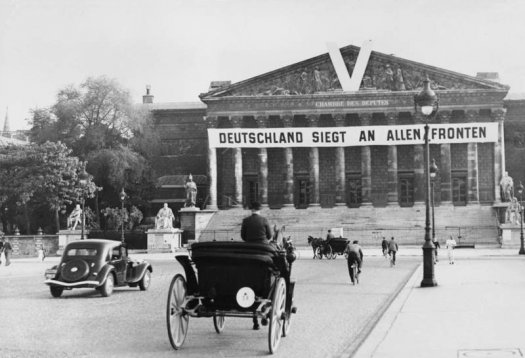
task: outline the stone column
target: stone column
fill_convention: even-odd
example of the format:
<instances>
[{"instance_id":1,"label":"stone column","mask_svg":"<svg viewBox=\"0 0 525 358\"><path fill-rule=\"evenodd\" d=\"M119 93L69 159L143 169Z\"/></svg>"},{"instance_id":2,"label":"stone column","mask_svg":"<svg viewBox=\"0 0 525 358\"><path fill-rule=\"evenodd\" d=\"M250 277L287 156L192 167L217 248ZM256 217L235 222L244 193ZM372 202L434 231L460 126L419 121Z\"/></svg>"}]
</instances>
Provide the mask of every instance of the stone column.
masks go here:
<instances>
[{"instance_id":1,"label":"stone column","mask_svg":"<svg viewBox=\"0 0 525 358\"><path fill-rule=\"evenodd\" d=\"M424 206L426 198L426 183L424 163L425 163L425 144L415 144L414 147L414 205L419 206ZM425 123L425 120L421 114L419 113L414 115L414 123ZM423 127L423 136L425 135Z\"/></svg>"},{"instance_id":2,"label":"stone column","mask_svg":"<svg viewBox=\"0 0 525 358\"><path fill-rule=\"evenodd\" d=\"M494 195L495 199L495 203L500 203L502 198L501 197L500 182L502 177L505 172L505 164L504 141L504 125L503 127L506 112L507 111L503 108L492 109L491 116L493 121L498 123L498 141L494 143L494 185L495 191Z\"/></svg>"},{"instance_id":3,"label":"stone column","mask_svg":"<svg viewBox=\"0 0 525 358\"><path fill-rule=\"evenodd\" d=\"M479 205L479 189L478 166L478 148L477 143L468 143L467 152L467 172L468 192L468 196L467 205ZM466 118L469 123L476 122L479 118L479 111L470 110L466 112Z\"/></svg>"},{"instance_id":4,"label":"stone column","mask_svg":"<svg viewBox=\"0 0 525 358\"><path fill-rule=\"evenodd\" d=\"M288 208L294 208L294 177L293 154L293 148L289 147L284 148L285 170L285 185L284 200L283 207ZM293 123L293 115L284 115L281 117L284 125L284 127L292 127Z\"/></svg>"},{"instance_id":5,"label":"stone column","mask_svg":"<svg viewBox=\"0 0 525 358\"><path fill-rule=\"evenodd\" d=\"M345 147L335 147L335 176L336 182L335 195L335 206L346 206L346 192L345 187L346 183L345 160ZM337 127L343 127L345 124L345 114L335 114L333 117L335 123Z\"/></svg>"},{"instance_id":6,"label":"stone column","mask_svg":"<svg viewBox=\"0 0 525 358\"><path fill-rule=\"evenodd\" d=\"M234 166L234 202L233 207L243 207L243 181L242 158L242 148L235 147L237 148L232 148L233 152ZM242 121L242 116L231 116L230 119L234 128L238 128L241 127Z\"/></svg>"},{"instance_id":7,"label":"stone column","mask_svg":"<svg viewBox=\"0 0 525 358\"><path fill-rule=\"evenodd\" d=\"M440 145L440 152L441 160L439 166L439 173L441 181L441 206L452 206L452 188L451 165L451 150L450 143L445 143ZM440 123L450 123L451 113L450 111L438 111L438 119Z\"/></svg>"},{"instance_id":8,"label":"stone column","mask_svg":"<svg viewBox=\"0 0 525 358\"><path fill-rule=\"evenodd\" d=\"M388 190L387 195L387 206L394 207L399 206L398 191L398 168L397 149L397 145L389 145L388 148L387 158L388 164L388 171L387 186ZM398 113L394 112L390 112L386 113L386 117L388 126L393 127L397 124Z\"/></svg>"},{"instance_id":9,"label":"stone column","mask_svg":"<svg viewBox=\"0 0 525 358\"><path fill-rule=\"evenodd\" d=\"M310 200L309 207L316 207L320 206L320 197L319 174L319 153L317 147L311 147L309 154L309 175L311 188L310 195ZM317 127L318 123L319 115L308 115L307 118L309 127Z\"/></svg>"},{"instance_id":10,"label":"stone column","mask_svg":"<svg viewBox=\"0 0 525 358\"><path fill-rule=\"evenodd\" d=\"M263 208L268 207L268 157L266 148L259 148L258 158L259 158L258 182L259 184L259 197L261 204ZM259 128L265 128L268 117L266 116L256 116L255 120Z\"/></svg>"},{"instance_id":11,"label":"stone column","mask_svg":"<svg viewBox=\"0 0 525 358\"><path fill-rule=\"evenodd\" d=\"M206 209L214 210L218 210L217 201L217 163L216 148L208 146L208 154L207 158L208 172L208 178L209 202ZM214 116L208 116L204 118L206 122L208 128L217 128L218 117Z\"/></svg>"},{"instance_id":12,"label":"stone column","mask_svg":"<svg viewBox=\"0 0 525 358\"><path fill-rule=\"evenodd\" d=\"M371 150L370 146L361 146L361 172L362 194L362 201L361 206L372 206L371 197L372 182L371 179ZM358 115L361 122L361 126L369 126L371 122L372 115L369 113L363 113Z\"/></svg>"}]
</instances>

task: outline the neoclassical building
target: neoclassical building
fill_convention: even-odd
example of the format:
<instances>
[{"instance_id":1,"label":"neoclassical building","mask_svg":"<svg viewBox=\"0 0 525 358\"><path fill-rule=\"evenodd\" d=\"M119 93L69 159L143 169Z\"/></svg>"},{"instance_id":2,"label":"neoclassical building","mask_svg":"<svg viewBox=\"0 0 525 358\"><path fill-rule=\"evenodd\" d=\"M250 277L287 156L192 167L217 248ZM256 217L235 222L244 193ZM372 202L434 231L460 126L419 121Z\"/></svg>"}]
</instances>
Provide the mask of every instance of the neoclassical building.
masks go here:
<instances>
[{"instance_id":1,"label":"neoclassical building","mask_svg":"<svg viewBox=\"0 0 525 358\"><path fill-rule=\"evenodd\" d=\"M203 202L207 209L217 210L219 219L210 221L210 229L235 227L234 215L221 212L239 212L253 201L260 201L267 209L266 214L275 220L292 221L297 229L315 225L351 227L353 223L367 230L377 227L421 226L421 208L425 202L424 119L414 108L414 95L421 91L424 79L428 78L439 99L439 110L430 123L430 156L440 170L433 183L434 203L443 228L447 222L451 227L496 224L492 206L500 201L500 181L505 170L504 123L506 112L504 101L509 87L481 76L473 77L372 51L358 91L346 92L342 90L338 76L328 53L236 83L214 81L210 90L200 95L202 103L184 107L168 104L149 104L158 122L165 148L184 148L196 161L184 159L184 155L173 154L181 164L171 170L162 169L164 182L169 182L169 177L189 173L202 175ZM360 48L348 46L340 49L348 73L352 75ZM152 101L150 93L144 102Z\"/></svg>"}]
</instances>

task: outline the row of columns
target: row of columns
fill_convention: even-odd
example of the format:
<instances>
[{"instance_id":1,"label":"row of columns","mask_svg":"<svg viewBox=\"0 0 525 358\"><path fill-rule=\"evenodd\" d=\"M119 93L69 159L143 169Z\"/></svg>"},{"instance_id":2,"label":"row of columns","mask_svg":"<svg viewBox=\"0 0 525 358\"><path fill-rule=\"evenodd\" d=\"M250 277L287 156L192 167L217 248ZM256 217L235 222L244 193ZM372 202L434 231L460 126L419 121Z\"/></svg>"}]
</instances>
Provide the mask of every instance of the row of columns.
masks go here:
<instances>
[{"instance_id":1,"label":"row of columns","mask_svg":"<svg viewBox=\"0 0 525 358\"><path fill-rule=\"evenodd\" d=\"M500 201L499 184L504 167L503 124L506 110L499 108L491 112L492 120L497 122L499 130L498 142L494 143L494 199ZM450 144L440 144L441 205L452 205L452 176ZM478 153L477 143L468 143L467 158L468 204L479 204ZM397 145L388 146L387 157L387 206L398 206L398 170ZM414 146L414 205L424 204L425 194L424 144ZM335 147L335 206L346 206L346 186L345 153L344 147ZM361 166L362 206L371 206L372 180L371 146L361 146ZM310 147L309 152L309 177L311 188L309 205L313 207L320 206L319 151L317 147ZM292 148L284 148L285 178L284 207L294 207L294 179L293 152ZM258 159L259 196L262 206L268 206L268 156L266 148L259 148ZM209 192L209 209L217 210L217 161L215 148L208 148ZM233 148L234 158L234 207L242 207L243 174L242 169L242 148ZM363 113L359 115L361 126L371 126L372 113ZM438 123L450 123L451 112L445 110L438 113ZM317 128L320 114L311 114L306 117L308 126ZM388 126L397 125L398 113L389 112L385 115ZM475 122L479 120L479 111L468 111L466 113L467 122ZM345 126L345 114L334 114L333 118L336 126ZM217 128L218 116L206 116L208 128ZM291 127L293 123L293 115L282 115L281 118L285 127ZM265 128L268 116L256 116L255 120L259 128ZM233 127L240 127L242 123L242 116L230 116ZM416 123L423 123L422 119L416 114Z\"/></svg>"}]
</instances>

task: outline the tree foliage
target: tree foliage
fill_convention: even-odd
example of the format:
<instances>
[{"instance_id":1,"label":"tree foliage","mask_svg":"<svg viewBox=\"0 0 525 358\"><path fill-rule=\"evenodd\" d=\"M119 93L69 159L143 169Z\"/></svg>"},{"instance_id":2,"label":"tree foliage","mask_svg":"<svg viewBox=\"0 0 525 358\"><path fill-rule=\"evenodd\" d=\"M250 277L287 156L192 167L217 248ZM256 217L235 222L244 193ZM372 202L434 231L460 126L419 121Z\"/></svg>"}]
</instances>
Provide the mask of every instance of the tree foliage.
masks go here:
<instances>
[{"instance_id":1,"label":"tree foliage","mask_svg":"<svg viewBox=\"0 0 525 358\"><path fill-rule=\"evenodd\" d=\"M115 205L119 203L118 192L124 187L136 205L147 205L153 186L153 174L148 162L159 153L159 140L153 128L153 120L149 113L133 104L129 92L121 87L115 80L102 76L100 77L91 77L78 86L70 85L58 91L56 103L48 109L34 109L31 121L31 139L39 144L48 141L60 141L72 150L72 154L88 162L87 171L94 176L95 183L103 188L97 200L106 205Z\"/></svg>"},{"instance_id":2,"label":"tree foliage","mask_svg":"<svg viewBox=\"0 0 525 358\"><path fill-rule=\"evenodd\" d=\"M30 202L34 206L46 205L50 211L56 212L74 202L78 202L83 198L93 197L98 188L90 178L85 186L80 186L79 175L83 169L83 165L77 157L71 156L71 150L59 142L47 142L43 144L32 144L24 146L9 146L0 148L0 206L9 207L13 211L17 211L16 207L27 207Z\"/></svg>"}]
</instances>

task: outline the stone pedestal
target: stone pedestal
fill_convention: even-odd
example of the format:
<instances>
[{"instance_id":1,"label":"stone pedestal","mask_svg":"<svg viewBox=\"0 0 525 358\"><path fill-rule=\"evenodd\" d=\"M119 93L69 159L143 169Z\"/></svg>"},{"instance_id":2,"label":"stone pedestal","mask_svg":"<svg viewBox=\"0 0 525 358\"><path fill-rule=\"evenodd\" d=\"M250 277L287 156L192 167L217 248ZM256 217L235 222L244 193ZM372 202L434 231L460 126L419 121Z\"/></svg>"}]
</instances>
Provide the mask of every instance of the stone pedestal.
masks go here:
<instances>
[{"instance_id":1,"label":"stone pedestal","mask_svg":"<svg viewBox=\"0 0 525 358\"><path fill-rule=\"evenodd\" d=\"M63 250L68 243L74 241L81 240L81 234L82 234L81 230L60 230L58 234L59 237L57 254L60 255L62 254ZM87 239L89 232L89 230L84 230L84 239Z\"/></svg>"},{"instance_id":2,"label":"stone pedestal","mask_svg":"<svg viewBox=\"0 0 525 358\"><path fill-rule=\"evenodd\" d=\"M174 228L170 229L151 229L146 232L147 236L147 246L148 252L161 251L168 251L175 252L175 248L176 249L181 247L181 235L183 230Z\"/></svg>"},{"instance_id":3,"label":"stone pedestal","mask_svg":"<svg viewBox=\"0 0 525 358\"><path fill-rule=\"evenodd\" d=\"M521 229L519 225L511 224L501 224L500 227L502 236L501 239L501 248L514 248L519 249L521 246Z\"/></svg>"},{"instance_id":4,"label":"stone pedestal","mask_svg":"<svg viewBox=\"0 0 525 358\"><path fill-rule=\"evenodd\" d=\"M190 243L194 241L198 241L201 234L206 228L209 222L216 211L214 210L201 210L198 208L184 208L180 209L179 213L181 220L181 227L185 232L185 240L184 244Z\"/></svg>"}]
</instances>

